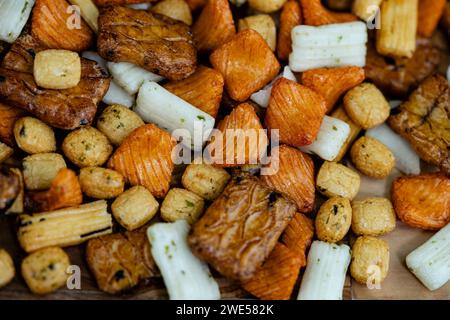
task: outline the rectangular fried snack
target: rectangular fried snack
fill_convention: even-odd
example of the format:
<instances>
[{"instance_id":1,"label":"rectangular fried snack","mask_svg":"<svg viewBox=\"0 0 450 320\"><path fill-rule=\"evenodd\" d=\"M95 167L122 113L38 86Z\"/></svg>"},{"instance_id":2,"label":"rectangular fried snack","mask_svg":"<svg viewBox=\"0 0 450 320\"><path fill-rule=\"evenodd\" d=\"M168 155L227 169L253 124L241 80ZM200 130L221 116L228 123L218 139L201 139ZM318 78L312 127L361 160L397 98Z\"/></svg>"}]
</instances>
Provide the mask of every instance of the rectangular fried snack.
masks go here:
<instances>
[{"instance_id":1,"label":"rectangular fried snack","mask_svg":"<svg viewBox=\"0 0 450 320\"><path fill-rule=\"evenodd\" d=\"M309 212L313 209L315 197L314 170L314 164L310 156L294 148L282 144L280 147L275 147L271 152L272 156L278 153L278 169L274 175L262 175L260 179L270 187L283 194L294 202L300 212Z\"/></svg>"},{"instance_id":2,"label":"rectangular fried snack","mask_svg":"<svg viewBox=\"0 0 450 320\"><path fill-rule=\"evenodd\" d=\"M211 265L223 275L232 279L244 281L250 279L270 254L276 244L279 237L290 221L296 210L295 205L261 183L255 176L238 176L233 179L225 189L221 196L215 200L200 220L195 223L188 240L191 248L196 255Z\"/></svg>"},{"instance_id":3,"label":"rectangular fried snack","mask_svg":"<svg viewBox=\"0 0 450 320\"><path fill-rule=\"evenodd\" d=\"M311 244L314 234L314 223L311 219L300 213L296 213L281 237L281 242L287 246L291 251L295 252L296 255L300 257L301 262L300 267L306 266L306 250Z\"/></svg>"},{"instance_id":4,"label":"rectangular fried snack","mask_svg":"<svg viewBox=\"0 0 450 320\"><path fill-rule=\"evenodd\" d=\"M86 125L92 122L97 110L97 105L105 95L109 87L110 79L103 69L94 62L86 59L81 59L81 80L75 88L61 90L44 90L36 85L33 75L33 65L35 53L47 49L29 35L25 35L16 41L2 62L0 69L0 91L0 98L6 103L25 110L31 113L41 120L55 127L63 129L74 129L82 125Z\"/></svg>"},{"instance_id":5,"label":"rectangular fried snack","mask_svg":"<svg viewBox=\"0 0 450 320\"><path fill-rule=\"evenodd\" d=\"M181 22L159 14L117 6L103 7L98 20L99 32L97 43L98 52L105 60L115 62L129 62L138 65L147 70L158 74L170 80L178 80L186 78L194 72L197 65L196 50L193 45L192 37L188 26Z\"/></svg>"},{"instance_id":6,"label":"rectangular fried snack","mask_svg":"<svg viewBox=\"0 0 450 320\"><path fill-rule=\"evenodd\" d=\"M27 252L32 252L43 248L55 246L63 247L77 245L92 238L111 233L112 231L112 216L107 211L107 205L106 201L97 201L78 206L54 211L31 215L21 215L18 233L18 237L21 247Z\"/></svg>"},{"instance_id":7,"label":"rectangular fried snack","mask_svg":"<svg viewBox=\"0 0 450 320\"><path fill-rule=\"evenodd\" d=\"M243 288L258 298L264 300L289 300L299 274L301 259L296 253L281 243L277 243L273 251L263 265L250 280L244 281L242 284Z\"/></svg>"},{"instance_id":8,"label":"rectangular fried snack","mask_svg":"<svg viewBox=\"0 0 450 320\"><path fill-rule=\"evenodd\" d=\"M216 70L202 66L199 66L194 74L183 80L169 82L163 86L164 88L203 111L215 118L217 115L222 97L224 85L224 80L221 74Z\"/></svg>"},{"instance_id":9,"label":"rectangular fried snack","mask_svg":"<svg viewBox=\"0 0 450 320\"><path fill-rule=\"evenodd\" d=\"M427 230L439 230L448 224L450 220L450 180L444 173L433 173L424 175L399 177L393 182L391 192L392 203L396 214L399 219L410 226Z\"/></svg>"},{"instance_id":10,"label":"rectangular fried snack","mask_svg":"<svg viewBox=\"0 0 450 320\"><path fill-rule=\"evenodd\" d=\"M255 92L261 89L274 78L279 73L280 65L275 56L263 38L254 30L249 29L240 32L236 35L228 42L216 49L210 56L210 60L213 67L221 73L225 80L225 86L230 97L235 100L241 102L246 100Z\"/></svg>"},{"instance_id":11,"label":"rectangular fried snack","mask_svg":"<svg viewBox=\"0 0 450 320\"><path fill-rule=\"evenodd\" d=\"M333 12L324 7L320 0L299 0L302 7L303 18L306 25L317 26L328 24L341 23L355 21L359 20L355 15L348 13L343 13Z\"/></svg>"},{"instance_id":12,"label":"rectangular fried snack","mask_svg":"<svg viewBox=\"0 0 450 320\"><path fill-rule=\"evenodd\" d=\"M416 91L410 95L409 100L400 106L400 113L390 116L388 123L392 129L409 141L422 159L441 168L445 173L450 174L450 152L449 148L450 140L450 85L446 79L439 75L433 75L424 80Z\"/></svg>"},{"instance_id":13,"label":"rectangular fried snack","mask_svg":"<svg viewBox=\"0 0 450 320\"><path fill-rule=\"evenodd\" d=\"M108 167L122 174L126 181L132 185L141 185L145 187L157 198L163 198L168 191L174 166L171 155L175 143L172 139L170 134L153 124L147 124L136 129L126 138L108 161Z\"/></svg>"},{"instance_id":14,"label":"rectangular fried snack","mask_svg":"<svg viewBox=\"0 0 450 320\"><path fill-rule=\"evenodd\" d=\"M447 2L446 0L419 0L418 19L418 27L417 31L419 35L426 37L431 37L436 28L443 13Z\"/></svg>"},{"instance_id":15,"label":"rectangular fried snack","mask_svg":"<svg viewBox=\"0 0 450 320\"><path fill-rule=\"evenodd\" d=\"M277 55L280 60L286 60L289 58L289 54L292 52L292 47L291 32L294 26L302 24L302 13L300 3L296 0L289 0L283 5L280 16L280 21L278 34L277 51Z\"/></svg>"}]
</instances>

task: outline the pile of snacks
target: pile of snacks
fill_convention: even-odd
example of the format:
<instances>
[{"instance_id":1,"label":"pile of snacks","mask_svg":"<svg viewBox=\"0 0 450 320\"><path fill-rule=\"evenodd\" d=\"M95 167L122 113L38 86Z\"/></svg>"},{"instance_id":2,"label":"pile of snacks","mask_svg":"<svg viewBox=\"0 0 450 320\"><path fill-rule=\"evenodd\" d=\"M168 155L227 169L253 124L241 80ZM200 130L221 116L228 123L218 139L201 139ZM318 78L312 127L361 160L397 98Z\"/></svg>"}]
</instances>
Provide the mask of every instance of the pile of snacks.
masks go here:
<instances>
[{"instance_id":1,"label":"pile of snacks","mask_svg":"<svg viewBox=\"0 0 450 320\"><path fill-rule=\"evenodd\" d=\"M25 256L17 273L10 253L0 247L0 289L21 275L33 294L50 294L66 285L72 261L63 248L79 245L100 290L116 295L149 283L149 279L162 277L170 299L221 299L216 274L238 282L250 295L262 299L342 299L346 274L362 285L380 284L389 275L390 245L379 237L395 231L397 218L410 227L436 231L436 235L405 258L409 270L431 291L444 286L450 278L450 84L439 69L442 52L431 36L450 37L450 4L444 0L333 0L0 0L0 218L17 222L17 239ZM387 179L395 168L405 174L393 180L390 197L358 197L362 175L375 179ZM422 171L421 160L434 168L433 172Z\"/></svg>"}]
</instances>

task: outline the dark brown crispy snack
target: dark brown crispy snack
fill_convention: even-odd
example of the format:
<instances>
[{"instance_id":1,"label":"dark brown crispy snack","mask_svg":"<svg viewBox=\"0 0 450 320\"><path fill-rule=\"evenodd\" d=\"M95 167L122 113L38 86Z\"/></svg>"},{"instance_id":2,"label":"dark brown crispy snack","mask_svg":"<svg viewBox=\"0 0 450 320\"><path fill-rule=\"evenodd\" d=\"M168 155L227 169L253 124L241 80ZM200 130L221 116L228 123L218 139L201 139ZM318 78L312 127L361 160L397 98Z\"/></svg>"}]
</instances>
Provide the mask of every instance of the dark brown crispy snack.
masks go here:
<instances>
[{"instance_id":1,"label":"dark brown crispy snack","mask_svg":"<svg viewBox=\"0 0 450 320\"><path fill-rule=\"evenodd\" d=\"M450 175L450 86L446 79L439 75L434 75L429 77L422 82L418 89L413 92L407 101L400 106L400 113L389 117L388 122L391 127L410 142L423 160L440 167L445 172Z\"/></svg>"},{"instance_id":2,"label":"dark brown crispy snack","mask_svg":"<svg viewBox=\"0 0 450 320\"><path fill-rule=\"evenodd\" d=\"M174 94L198 108L216 118L219 109L224 87L224 80L221 74L216 70L202 66L199 66L194 74L183 80L175 81L170 82L164 85L165 88Z\"/></svg>"},{"instance_id":3,"label":"dark brown crispy snack","mask_svg":"<svg viewBox=\"0 0 450 320\"><path fill-rule=\"evenodd\" d=\"M109 87L110 79L103 69L94 62L86 59L81 59L81 80L75 88L61 90L52 90L42 89L36 85L33 75L33 65L35 53L46 49L28 34L16 41L5 57L0 68L0 99L6 103L25 110L31 113L41 120L55 127L63 129L74 129L82 125L91 124L97 110L97 105L106 93Z\"/></svg>"},{"instance_id":4,"label":"dark brown crispy snack","mask_svg":"<svg viewBox=\"0 0 450 320\"><path fill-rule=\"evenodd\" d=\"M252 29L248 29L238 33L228 42L218 48L211 54L210 59L212 66L222 74L225 80L225 85L228 93L232 99L242 102L246 100L255 92L261 89L277 75L280 69L280 65L275 56L261 35Z\"/></svg>"},{"instance_id":5,"label":"dark brown crispy snack","mask_svg":"<svg viewBox=\"0 0 450 320\"><path fill-rule=\"evenodd\" d=\"M194 253L203 260L210 264L223 275L230 278L243 281L250 279L267 258L276 244L279 237L290 221L296 210L295 205L261 183L255 176L236 176L228 185L220 197L216 199L203 216L194 226L188 239L190 245Z\"/></svg>"},{"instance_id":6,"label":"dark brown crispy snack","mask_svg":"<svg viewBox=\"0 0 450 320\"><path fill-rule=\"evenodd\" d=\"M62 49L79 52L85 50L91 46L93 41L93 33L85 21L81 19L79 27L69 28L68 23L73 13L68 10L70 4L65 0L36 0L33 10L32 23L31 31L33 36L49 48L54 49Z\"/></svg>"},{"instance_id":7,"label":"dark brown crispy snack","mask_svg":"<svg viewBox=\"0 0 450 320\"><path fill-rule=\"evenodd\" d=\"M158 74L171 80L178 80L186 78L195 71L197 64L196 50L193 45L192 36L188 26L181 22L162 15L156 14L142 10L134 10L126 7L110 6L102 9L98 20L99 30L97 42L98 53L106 60L116 62L128 62L136 64L147 70Z\"/></svg>"},{"instance_id":8,"label":"dark brown crispy snack","mask_svg":"<svg viewBox=\"0 0 450 320\"><path fill-rule=\"evenodd\" d=\"M450 179L441 173L436 173L427 175L413 176L406 176L397 178L393 183L391 192L392 202L395 212L400 220L411 226L427 230L437 230L447 225L450 220Z\"/></svg>"},{"instance_id":9,"label":"dark brown crispy snack","mask_svg":"<svg viewBox=\"0 0 450 320\"><path fill-rule=\"evenodd\" d=\"M289 300L299 274L301 259L296 253L281 243L277 243L274 249L268 258L261 267L250 280L244 281L242 284L243 288L258 298L264 300Z\"/></svg>"},{"instance_id":10,"label":"dark brown crispy snack","mask_svg":"<svg viewBox=\"0 0 450 320\"><path fill-rule=\"evenodd\" d=\"M175 144L170 134L153 124L147 124L136 129L126 138L108 161L108 167L122 174L126 181L132 185L141 185L145 187L157 198L163 198L169 189L172 173L174 166L171 155Z\"/></svg>"},{"instance_id":11,"label":"dark brown crispy snack","mask_svg":"<svg viewBox=\"0 0 450 320\"><path fill-rule=\"evenodd\" d=\"M15 122L25 114L23 110L16 108L0 103L0 141L12 147L15 143L14 130L13 132Z\"/></svg>"},{"instance_id":12,"label":"dark brown crispy snack","mask_svg":"<svg viewBox=\"0 0 450 320\"><path fill-rule=\"evenodd\" d=\"M277 148L279 162L278 163L278 169L276 173L272 175L262 175L260 179L270 187L283 194L294 202L300 212L309 212L313 209L315 197L314 164L310 156L294 148L282 144L280 147L274 147ZM275 151L274 148L271 153L273 155Z\"/></svg>"},{"instance_id":13,"label":"dark brown crispy snack","mask_svg":"<svg viewBox=\"0 0 450 320\"><path fill-rule=\"evenodd\" d=\"M5 209L9 207L14 201L20 190L20 186L19 177L2 166L0 169L0 211Z\"/></svg>"},{"instance_id":14,"label":"dark brown crispy snack","mask_svg":"<svg viewBox=\"0 0 450 320\"><path fill-rule=\"evenodd\" d=\"M90 240L87 245L86 255L89 266L95 277L98 285L100 289L108 293L115 294L132 288L144 280L157 276L158 272L150 252L150 246L144 228L137 231L113 234L104 236Z\"/></svg>"},{"instance_id":15,"label":"dark brown crispy snack","mask_svg":"<svg viewBox=\"0 0 450 320\"><path fill-rule=\"evenodd\" d=\"M438 49L434 47L428 39L418 39L416 46L416 50L411 58L396 58L398 59L387 58L377 53L376 49L370 44L368 48L367 59L365 68L366 78L370 80L381 90L385 93L391 94L395 96L404 97L413 89L417 87L422 81L436 70L440 61L440 53Z\"/></svg>"},{"instance_id":16,"label":"dark brown crispy snack","mask_svg":"<svg viewBox=\"0 0 450 320\"><path fill-rule=\"evenodd\" d=\"M300 257L301 261L300 267L306 266L307 259L306 258L306 249L311 245L314 234L314 222L303 214L297 213L291 221L285 230L281 238L281 242L285 244L290 250L296 253Z\"/></svg>"},{"instance_id":17,"label":"dark brown crispy snack","mask_svg":"<svg viewBox=\"0 0 450 320\"><path fill-rule=\"evenodd\" d=\"M52 182L52 184L49 190L37 192L27 192L25 199L25 203L26 209L30 212L44 212L69 207L80 205L83 200L83 196L78 178L74 171L66 168L60 170Z\"/></svg>"},{"instance_id":18,"label":"dark brown crispy snack","mask_svg":"<svg viewBox=\"0 0 450 320\"><path fill-rule=\"evenodd\" d=\"M196 46L199 51L208 51L213 50L225 43L232 37L235 35L236 31L232 14L228 0L216 0L212 1L208 1L192 28L193 35Z\"/></svg>"},{"instance_id":19,"label":"dark brown crispy snack","mask_svg":"<svg viewBox=\"0 0 450 320\"><path fill-rule=\"evenodd\" d=\"M417 31L420 36L431 37L437 26L444 10L447 0L419 0L419 7L418 11L419 15L418 20L418 29Z\"/></svg>"},{"instance_id":20,"label":"dark brown crispy snack","mask_svg":"<svg viewBox=\"0 0 450 320\"><path fill-rule=\"evenodd\" d=\"M278 35L277 50L277 55L279 59L283 60L287 60L289 57L289 55L292 51L292 47L291 32L294 27L302 23L302 17L301 6L297 0L289 0L283 5L282 10L280 16L280 22Z\"/></svg>"}]
</instances>

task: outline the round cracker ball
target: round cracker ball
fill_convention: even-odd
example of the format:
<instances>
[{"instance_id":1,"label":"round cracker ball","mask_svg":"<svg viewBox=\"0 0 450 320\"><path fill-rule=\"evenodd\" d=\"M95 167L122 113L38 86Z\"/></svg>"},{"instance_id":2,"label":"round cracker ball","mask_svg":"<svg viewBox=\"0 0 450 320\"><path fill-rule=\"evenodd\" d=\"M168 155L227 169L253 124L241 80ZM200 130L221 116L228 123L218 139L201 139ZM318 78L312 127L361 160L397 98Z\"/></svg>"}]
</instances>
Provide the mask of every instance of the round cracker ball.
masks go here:
<instances>
[{"instance_id":1,"label":"round cracker ball","mask_svg":"<svg viewBox=\"0 0 450 320\"><path fill-rule=\"evenodd\" d=\"M358 170L369 177L378 178L383 178L389 175L395 165L395 158L389 148L376 139L364 136L357 140L352 147L350 153L352 161Z\"/></svg>"},{"instance_id":2,"label":"round cracker ball","mask_svg":"<svg viewBox=\"0 0 450 320\"><path fill-rule=\"evenodd\" d=\"M337 197L333 197L326 201L320 208L315 221L317 235L320 240L332 243L335 243L343 239L349 230L351 225L352 211L350 202L347 198Z\"/></svg>"},{"instance_id":3,"label":"round cracker ball","mask_svg":"<svg viewBox=\"0 0 450 320\"><path fill-rule=\"evenodd\" d=\"M352 277L358 282L362 284L369 284L373 285L380 284L387 276L389 268L389 246L386 241L369 236L361 236L354 242L352 249L352 260L350 270Z\"/></svg>"},{"instance_id":4,"label":"round cracker ball","mask_svg":"<svg viewBox=\"0 0 450 320\"><path fill-rule=\"evenodd\" d=\"M14 125L14 134L16 142L20 149L30 154L45 153L50 153L56 151L56 141L54 132L52 128L40 120L32 117L24 117L16 121Z\"/></svg>"},{"instance_id":5,"label":"round cracker ball","mask_svg":"<svg viewBox=\"0 0 450 320\"><path fill-rule=\"evenodd\" d=\"M260 12L267 13L271 13L280 10L284 4L287 0L248 0L249 6L253 9Z\"/></svg>"},{"instance_id":6,"label":"round cracker ball","mask_svg":"<svg viewBox=\"0 0 450 320\"><path fill-rule=\"evenodd\" d=\"M355 234L360 235L365 235L376 236L388 233L394 230L396 225L396 216L391 201L386 198L373 197L362 200L356 200L352 202L352 229Z\"/></svg>"},{"instance_id":7,"label":"round cracker ball","mask_svg":"<svg viewBox=\"0 0 450 320\"><path fill-rule=\"evenodd\" d=\"M3 249L0 249L0 288L4 287L5 286L11 282L15 275L15 272L14 263L11 257L7 251Z\"/></svg>"},{"instance_id":8,"label":"round cracker ball","mask_svg":"<svg viewBox=\"0 0 450 320\"><path fill-rule=\"evenodd\" d=\"M346 112L353 121L364 129L367 129L375 127L386 121L390 114L390 105L381 92L376 86L370 83L364 83L347 92L347 93L344 97L344 107Z\"/></svg>"},{"instance_id":9,"label":"round cracker ball","mask_svg":"<svg viewBox=\"0 0 450 320\"><path fill-rule=\"evenodd\" d=\"M68 159L80 168L87 167L93 167L102 166L107 161L113 150L113 149L106 136L98 130L92 127L88 126L73 131L64 139L62 147L64 153Z\"/></svg>"}]
</instances>

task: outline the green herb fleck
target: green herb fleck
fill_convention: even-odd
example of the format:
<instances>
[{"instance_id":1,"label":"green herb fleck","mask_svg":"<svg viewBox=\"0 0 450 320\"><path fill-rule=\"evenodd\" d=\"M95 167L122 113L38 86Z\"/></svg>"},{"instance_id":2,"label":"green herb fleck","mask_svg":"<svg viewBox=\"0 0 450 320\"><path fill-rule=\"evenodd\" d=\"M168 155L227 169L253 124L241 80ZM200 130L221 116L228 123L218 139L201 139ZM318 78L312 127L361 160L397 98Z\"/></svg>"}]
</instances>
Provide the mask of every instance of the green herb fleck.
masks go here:
<instances>
[{"instance_id":1,"label":"green herb fleck","mask_svg":"<svg viewBox=\"0 0 450 320\"><path fill-rule=\"evenodd\" d=\"M21 14L23 14L26 10L28 6L29 2L28 4L28 1L26 1L24 7L22 9Z\"/></svg>"},{"instance_id":2,"label":"green herb fleck","mask_svg":"<svg viewBox=\"0 0 450 320\"><path fill-rule=\"evenodd\" d=\"M332 128L334 131L338 131L337 127L336 127L334 124Z\"/></svg>"},{"instance_id":3,"label":"green herb fleck","mask_svg":"<svg viewBox=\"0 0 450 320\"><path fill-rule=\"evenodd\" d=\"M205 121L206 120L204 116L199 115L196 117L200 120Z\"/></svg>"},{"instance_id":4,"label":"green herb fleck","mask_svg":"<svg viewBox=\"0 0 450 320\"><path fill-rule=\"evenodd\" d=\"M187 206L190 207L194 207L195 206L194 203L188 200L185 200Z\"/></svg>"}]
</instances>

